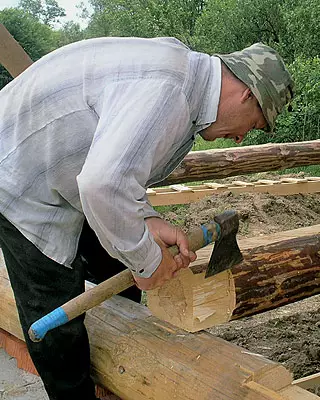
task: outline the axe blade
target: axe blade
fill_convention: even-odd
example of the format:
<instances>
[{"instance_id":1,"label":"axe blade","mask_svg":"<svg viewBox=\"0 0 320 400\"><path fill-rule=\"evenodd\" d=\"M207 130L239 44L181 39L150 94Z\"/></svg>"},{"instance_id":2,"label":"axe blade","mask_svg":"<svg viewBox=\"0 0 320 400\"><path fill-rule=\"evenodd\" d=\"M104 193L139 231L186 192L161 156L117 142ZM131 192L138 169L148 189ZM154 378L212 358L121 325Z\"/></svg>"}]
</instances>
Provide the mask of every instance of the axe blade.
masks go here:
<instances>
[{"instance_id":1,"label":"axe blade","mask_svg":"<svg viewBox=\"0 0 320 400\"><path fill-rule=\"evenodd\" d=\"M238 214L232 210L224 213L214 218L215 222L220 226L221 231L218 239L215 243L213 251L209 261L205 276L206 278L228 269L242 261L243 257L237 243L236 237L239 227L239 219Z\"/></svg>"}]
</instances>

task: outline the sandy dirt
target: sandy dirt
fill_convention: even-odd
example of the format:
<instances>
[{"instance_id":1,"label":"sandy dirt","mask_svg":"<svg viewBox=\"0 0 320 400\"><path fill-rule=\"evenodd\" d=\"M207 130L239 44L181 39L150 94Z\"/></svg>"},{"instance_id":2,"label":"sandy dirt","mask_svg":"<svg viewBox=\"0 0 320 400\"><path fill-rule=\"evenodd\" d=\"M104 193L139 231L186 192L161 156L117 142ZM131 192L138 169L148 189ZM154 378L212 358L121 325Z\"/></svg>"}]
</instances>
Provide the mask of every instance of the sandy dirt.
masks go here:
<instances>
[{"instance_id":1,"label":"sandy dirt","mask_svg":"<svg viewBox=\"0 0 320 400\"><path fill-rule=\"evenodd\" d=\"M207 330L212 333L256 353L263 355L270 359L281 363L293 373L295 379L303 377L320 371L320 294L302 301L254 316L246 318ZM229 192L205 198L197 203L178 207L174 206L162 213L165 219L180 226L186 231L211 219L216 215L228 209L234 209L238 211L240 219L240 225L238 237L251 237L320 224L320 194L281 196L245 193L234 195ZM320 386L312 391L320 396Z\"/></svg>"}]
</instances>

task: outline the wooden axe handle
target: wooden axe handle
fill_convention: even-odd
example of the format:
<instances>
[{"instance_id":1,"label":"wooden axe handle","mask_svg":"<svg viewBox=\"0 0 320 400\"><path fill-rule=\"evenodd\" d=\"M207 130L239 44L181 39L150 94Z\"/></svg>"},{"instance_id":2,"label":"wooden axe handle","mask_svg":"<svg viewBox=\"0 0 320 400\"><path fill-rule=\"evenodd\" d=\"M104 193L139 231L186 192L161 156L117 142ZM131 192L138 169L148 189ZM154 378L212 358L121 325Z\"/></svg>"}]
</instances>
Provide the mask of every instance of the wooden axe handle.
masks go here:
<instances>
[{"instance_id":1,"label":"wooden axe handle","mask_svg":"<svg viewBox=\"0 0 320 400\"><path fill-rule=\"evenodd\" d=\"M62 325L82 314L88 310L117 294L130 287L135 283L132 274L129 270L125 270L109 279L86 291L40 319L32 324L28 332L31 340L35 342L41 341L49 330ZM215 240L216 240L219 234L219 225L214 222L212 222L194 230L188 235L189 247L191 251L196 251ZM178 246L172 246L169 249L173 256L179 253Z\"/></svg>"},{"instance_id":2,"label":"wooden axe handle","mask_svg":"<svg viewBox=\"0 0 320 400\"><path fill-rule=\"evenodd\" d=\"M31 59L21 46L12 36L8 31L3 24L0 24L0 62L14 78L16 77L31 65L33 62Z\"/></svg>"}]
</instances>

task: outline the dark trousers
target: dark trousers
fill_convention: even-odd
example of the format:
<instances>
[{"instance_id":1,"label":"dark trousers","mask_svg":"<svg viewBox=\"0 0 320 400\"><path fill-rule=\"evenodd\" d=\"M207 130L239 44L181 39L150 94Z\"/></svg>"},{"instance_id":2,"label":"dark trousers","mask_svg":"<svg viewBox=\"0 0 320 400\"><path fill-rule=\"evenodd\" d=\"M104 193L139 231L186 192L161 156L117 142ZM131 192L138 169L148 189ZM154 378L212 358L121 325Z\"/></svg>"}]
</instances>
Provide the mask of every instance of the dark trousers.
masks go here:
<instances>
[{"instance_id":1,"label":"dark trousers","mask_svg":"<svg viewBox=\"0 0 320 400\"><path fill-rule=\"evenodd\" d=\"M3 252L15 298L24 335L31 357L44 384L50 400L95 400L94 385L90 377L90 359L88 337L83 321L83 315L48 333L42 342L34 343L30 341L27 332L31 324L38 319L84 291L84 280L89 279L95 283L99 283L126 268L123 264L109 256L107 252L103 249L90 227L85 222L81 236L77 256L70 269L55 262L44 255L29 241L8 221L0 213L0 246ZM135 301L140 301L141 292L138 288L133 287L121 294Z\"/></svg>"}]
</instances>

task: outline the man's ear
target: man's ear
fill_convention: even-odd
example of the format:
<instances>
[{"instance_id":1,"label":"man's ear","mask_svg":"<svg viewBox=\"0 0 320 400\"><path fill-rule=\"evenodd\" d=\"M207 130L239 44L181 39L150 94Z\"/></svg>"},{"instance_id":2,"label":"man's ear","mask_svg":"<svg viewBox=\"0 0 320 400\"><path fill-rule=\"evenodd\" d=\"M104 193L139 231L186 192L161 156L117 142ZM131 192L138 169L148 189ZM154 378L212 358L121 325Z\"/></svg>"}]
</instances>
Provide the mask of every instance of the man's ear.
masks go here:
<instances>
[{"instance_id":1,"label":"man's ear","mask_svg":"<svg viewBox=\"0 0 320 400\"><path fill-rule=\"evenodd\" d=\"M243 103L247 100L253 98L253 95L250 88L246 87L242 92L240 99L241 103Z\"/></svg>"}]
</instances>

